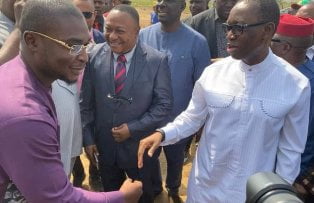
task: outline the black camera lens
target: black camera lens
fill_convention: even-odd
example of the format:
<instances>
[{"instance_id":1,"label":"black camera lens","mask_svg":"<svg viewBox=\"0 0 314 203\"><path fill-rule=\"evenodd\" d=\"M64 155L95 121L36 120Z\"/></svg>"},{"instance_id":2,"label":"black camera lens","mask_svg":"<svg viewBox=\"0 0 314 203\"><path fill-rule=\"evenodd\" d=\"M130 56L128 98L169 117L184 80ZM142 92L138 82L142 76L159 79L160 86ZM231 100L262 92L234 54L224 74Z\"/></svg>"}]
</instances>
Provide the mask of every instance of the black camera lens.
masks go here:
<instances>
[{"instance_id":1,"label":"black camera lens","mask_svg":"<svg viewBox=\"0 0 314 203\"><path fill-rule=\"evenodd\" d=\"M296 193L291 185L276 174L269 172L261 172L253 175L248 179L247 183L246 192L247 198L246 203L300 203L304 202L297 197Z\"/></svg>"}]
</instances>

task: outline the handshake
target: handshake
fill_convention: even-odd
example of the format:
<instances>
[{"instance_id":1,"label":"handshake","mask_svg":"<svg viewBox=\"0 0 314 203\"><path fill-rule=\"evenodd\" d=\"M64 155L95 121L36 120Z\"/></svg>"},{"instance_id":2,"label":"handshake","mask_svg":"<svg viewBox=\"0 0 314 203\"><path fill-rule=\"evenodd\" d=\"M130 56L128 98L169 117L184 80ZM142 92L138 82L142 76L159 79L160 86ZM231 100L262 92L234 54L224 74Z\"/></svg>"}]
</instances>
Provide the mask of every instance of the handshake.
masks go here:
<instances>
[{"instance_id":1,"label":"handshake","mask_svg":"<svg viewBox=\"0 0 314 203\"><path fill-rule=\"evenodd\" d=\"M119 190L121 193L122 191L125 201L125 203L137 203L142 194L142 182L138 181L132 181L131 179L127 179L122 185Z\"/></svg>"}]
</instances>

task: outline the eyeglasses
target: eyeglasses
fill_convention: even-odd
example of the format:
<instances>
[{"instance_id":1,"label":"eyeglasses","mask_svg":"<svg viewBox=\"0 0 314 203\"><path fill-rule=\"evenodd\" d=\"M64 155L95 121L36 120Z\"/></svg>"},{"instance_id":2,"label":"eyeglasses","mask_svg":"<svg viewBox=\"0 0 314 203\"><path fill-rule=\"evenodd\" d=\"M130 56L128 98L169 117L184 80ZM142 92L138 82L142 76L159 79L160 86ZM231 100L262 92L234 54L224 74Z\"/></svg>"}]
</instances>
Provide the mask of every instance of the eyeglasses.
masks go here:
<instances>
[{"instance_id":1,"label":"eyeglasses","mask_svg":"<svg viewBox=\"0 0 314 203\"><path fill-rule=\"evenodd\" d=\"M271 38L271 42L280 43L284 43L288 44L290 48L302 49L306 49L310 47L306 46L295 46L291 44L291 43L286 40L279 39L277 38L273 38L272 40Z\"/></svg>"},{"instance_id":2,"label":"eyeglasses","mask_svg":"<svg viewBox=\"0 0 314 203\"><path fill-rule=\"evenodd\" d=\"M181 0L157 0L157 6L163 4L180 4L181 2Z\"/></svg>"},{"instance_id":3,"label":"eyeglasses","mask_svg":"<svg viewBox=\"0 0 314 203\"><path fill-rule=\"evenodd\" d=\"M92 48L93 48L94 44L89 42L87 45L70 45L64 42L51 37L42 33L34 31L25 31L24 33L28 32L31 33L36 34L45 38L53 41L57 43L65 48L69 50L69 54L73 56L76 56L81 54L84 49L88 54Z\"/></svg>"},{"instance_id":4,"label":"eyeglasses","mask_svg":"<svg viewBox=\"0 0 314 203\"><path fill-rule=\"evenodd\" d=\"M93 16L94 12L82 12L82 13L85 18L85 19L89 19Z\"/></svg>"},{"instance_id":5,"label":"eyeglasses","mask_svg":"<svg viewBox=\"0 0 314 203\"><path fill-rule=\"evenodd\" d=\"M249 24L238 24L230 25L227 23L222 23L223 28L226 34L227 33L230 31L235 35L241 35L245 29L246 29L262 25L267 23L269 22L259 22L261 23Z\"/></svg>"},{"instance_id":6,"label":"eyeglasses","mask_svg":"<svg viewBox=\"0 0 314 203\"><path fill-rule=\"evenodd\" d=\"M111 99L115 101L121 101L119 102L124 101L125 101L129 103L130 104L131 104L133 100L132 97L128 98L127 98L123 96L113 94L113 95L109 93L107 96L107 98Z\"/></svg>"},{"instance_id":7,"label":"eyeglasses","mask_svg":"<svg viewBox=\"0 0 314 203\"><path fill-rule=\"evenodd\" d=\"M124 4L131 5L133 3L129 0L122 0L121 3Z\"/></svg>"}]
</instances>

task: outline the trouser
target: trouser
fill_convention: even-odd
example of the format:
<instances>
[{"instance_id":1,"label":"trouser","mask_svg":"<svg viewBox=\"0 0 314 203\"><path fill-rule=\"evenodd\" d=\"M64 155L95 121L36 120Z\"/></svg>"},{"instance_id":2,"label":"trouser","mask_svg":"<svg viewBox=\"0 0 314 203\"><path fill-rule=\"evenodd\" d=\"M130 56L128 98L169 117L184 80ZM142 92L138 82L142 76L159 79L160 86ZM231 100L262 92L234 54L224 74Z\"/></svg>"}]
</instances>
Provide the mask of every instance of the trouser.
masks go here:
<instances>
[{"instance_id":1,"label":"trouser","mask_svg":"<svg viewBox=\"0 0 314 203\"><path fill-rule=\"evenodd\" d=\"M199 129L200 130L191 136L190 137L187 142L185 149L185 153L188 153L190 149L194 136L195 138L195 143L198 143L201 137L204 126L204 125Z\"/></svg>"},{"instance_id":2,"label":"trouser","mask_svg":"<svg viewBox=\"0 0 314 203\"><path fill-rule=\"evenodd\" d=\"M121 168L115 164L116 165L106 165L100 161L99 164L100 170L99 170L101 177L104 189L105 192L114 191L118 190L126 179L127 177L134 180L138 180L142 181L143 187L143 193L139 201L141 203L153 203L153 193L151 173L151 168L152 164L148 162L144 163L144 165L142 169L134 168Z\"/></svg>"},{"instance_id":3,"label":"trouser","mask_svg":"<svg viewBox=\"0 0 314 203\"><path fill-rule=\"evenodd\" d=\"M186 138L175 144L166 146L163 147L163 148L167 163L167 167L166 186L167 189L170 194L175 194L179 192L179 188L181 184L184 155L185 148L189 138ZM161 180L160 171L160 166L159 161L154 161L153 164L153 172L151 173L155 174L152 176L154 185L153 186L154 190L156 191L157 189L162 187L161 184Z\"/></svg>"}]
</instances>

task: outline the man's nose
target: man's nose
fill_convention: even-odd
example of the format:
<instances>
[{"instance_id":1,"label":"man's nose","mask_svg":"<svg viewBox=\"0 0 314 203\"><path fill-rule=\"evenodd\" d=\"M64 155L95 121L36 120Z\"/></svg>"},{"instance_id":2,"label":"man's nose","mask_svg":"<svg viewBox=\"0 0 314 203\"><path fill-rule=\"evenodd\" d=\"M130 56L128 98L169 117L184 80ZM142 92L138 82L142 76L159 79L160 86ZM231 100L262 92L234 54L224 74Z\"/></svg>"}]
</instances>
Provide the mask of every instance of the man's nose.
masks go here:
<instances>
[{"instance_id":1,"label":"man's nose","mask_svg":"<svg viewBox=\"0 0 314 203\"><path fill-rule=\"evenodd\" d=\"M159 8L162 8L166 6L166 4L163 0L159 2L158 2L156 6L157 10Z\"/></svg>"},{"instance_id":2,"label":"man's nose","mask_svg":"<svg viewBox=\"0 0 314 203\"><path fill-rule=\"evenodd\" d=\"M88 61L88 56L86 48L84 48L77 57L78 59L79 60L84 63L86 64Z\"/></svg>"}]
</instances>

